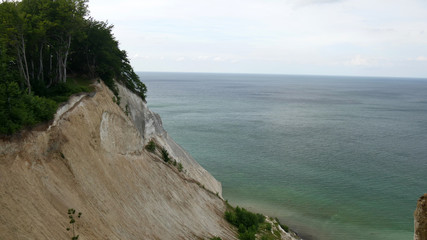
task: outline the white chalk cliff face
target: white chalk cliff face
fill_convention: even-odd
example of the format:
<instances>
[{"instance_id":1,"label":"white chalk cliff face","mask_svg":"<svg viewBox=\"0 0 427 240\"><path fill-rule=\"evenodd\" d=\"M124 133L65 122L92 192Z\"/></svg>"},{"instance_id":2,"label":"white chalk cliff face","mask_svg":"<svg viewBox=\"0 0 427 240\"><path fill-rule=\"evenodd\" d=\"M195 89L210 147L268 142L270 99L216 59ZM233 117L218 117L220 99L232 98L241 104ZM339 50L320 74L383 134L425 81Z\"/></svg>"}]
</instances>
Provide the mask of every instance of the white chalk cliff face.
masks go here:
<instances>
[{"instance_id":1,"label":"white chalk cliff face","mask_svg":"<svg viewBox=\"0 0 427 240\"><path fill-rule=\"evenodd\" d=\"M202 167L183 149L170 137L164 129L159 115L149 110L145 102L126 88L119 84L118 84L121 108L125 110L128 109L128 115L138 130L143 139L144 143L147 143L150 139L154 139L169 152L172 157L183 165L187 176L197 181L207 189L222 196L222 190L221 183L218 181L208 172Z\"/></svg>"},{"instance_id":2,"label":"white chalk cliff face","mask_svg":"<svg viewBox=\"0 0 427 240\"><path fill-rule=\"evenodd\" d=\"M125 88L120 86L121 108L113 101L113 93L102 83L96 83L96 94L82 94L72 97L68 103L59 109L52 124L42 130L32 130L11 139L0 139L0 239L69 239L71 235L65 229L70 226L66 209L73 208L84 214L77 221L77 233L81 239L204 239L216 236L226 239L235 239L236 231L222 218L227 206L221 198L221 185L187 153L171 139L163 128L160 117L149 110L143 101ZM173 166L164 162L159 155L147 152L143 145L153 138L161 146L165 147L173 158L183 165L184 171L180 172ZM129 113L125 114L127 104Z\"/></svg>"}]
</instances>

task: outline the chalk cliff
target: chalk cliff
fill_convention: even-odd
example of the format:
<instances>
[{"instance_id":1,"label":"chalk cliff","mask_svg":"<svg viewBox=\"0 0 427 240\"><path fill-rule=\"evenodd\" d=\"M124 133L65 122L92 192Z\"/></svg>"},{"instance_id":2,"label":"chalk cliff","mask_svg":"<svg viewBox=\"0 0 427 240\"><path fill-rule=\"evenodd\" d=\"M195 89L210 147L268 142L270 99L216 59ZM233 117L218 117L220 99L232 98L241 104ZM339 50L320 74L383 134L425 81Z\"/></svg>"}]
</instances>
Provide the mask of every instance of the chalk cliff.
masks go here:
<instances>
[{"instance_id":1,"label":"chalk cliff","mask_svg":"<svg viewBox=\"0 0 427 240\"><path fill-rule=\"evenodd\" d=\"M144 143L146 143L150 140L153 139L167 150L172 157L182 164L185 170L185 175L197 181L207 189L220 196L222 196L222 190L221 183L215 179L212 175L203 168L183 149L171 138L163 128L160 116L157 114L149 110L145 102L126 88L119 84L118 86L120 99L120 104L121 108L128 112L129 117L134 124L142 138Z\"/></svg>"},{"instance_id":2,"label":"chalk cliff","mask_svg":"<svg viewBox=\"0 0 427 240\"><path fill-rule=\"evenodd\" d=\"M0 239L69 239L67 208L74 208L83 214L77 222L79 239L202 239L218 236L224 239L235 239L236 232L223 218L226 206L221 197L221 185L168 136L161 123L160 117L149 110L143 101L125 88L119 86L123 111L113 100L113 94L102 82L94 84L97 92L73 96L68 103L60 108L50 126L43 129L28 131L11 139L0 139ZM184 171L180 172L173 166L162 161L159 155L147 152L143 144L153 138L160 145L166 148L175 159L183 165Z\"/></svg>"},{"instance_id":3,"label":"chalk cliff","mask_svg":"<svg viewBox=\"0 0 427 240\"><path fill-rule=\"evenodd\" d=\"M427 240L427 193L426 193L418 200L417 207L414 213L414 231L415 229L414 236L414 240Z\"/></svg>"},{"instance_id":4,"label":"chalk cliff","mask_svg":"<svg viewBox=\"0 0 427 240\"><path fill-rule=\"evenodd\" d=\"M237 229L224 220L224 214L227 208L222 196L221 184L195 161L191 156L170 138L163 128L160 117L148 109L147 104L126 88L119 85L120 106L116 104L115 95L100 81L94 84L95 92L78 94L71 97L68 102L59 108L53 121L23 132L10 138L0 138L0 239L71 239L71 233L65 229L70 226L67 211L71 207L82 213L76 224L76 234L80 235L80 239L208 239L214 236L220 237L224 240L237 238ZM172 164L163 162L159 151L152 153L143 147L151 140L155 141L158 147L166 148L173 159L184 166L182 171ZM273 220L269 220L274 227L271 231L278 239L289 240L299 239L292 233L287 233Z\"/></svg>"}]
</instances>

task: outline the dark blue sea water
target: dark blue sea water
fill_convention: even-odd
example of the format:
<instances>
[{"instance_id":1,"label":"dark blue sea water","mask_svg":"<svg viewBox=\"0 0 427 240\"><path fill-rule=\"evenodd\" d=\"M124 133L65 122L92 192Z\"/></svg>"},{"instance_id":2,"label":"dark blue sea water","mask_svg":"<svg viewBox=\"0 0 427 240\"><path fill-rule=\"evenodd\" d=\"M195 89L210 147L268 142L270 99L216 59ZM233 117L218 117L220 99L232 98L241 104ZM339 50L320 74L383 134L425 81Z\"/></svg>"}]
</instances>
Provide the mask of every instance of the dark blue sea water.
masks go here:
<instances>
[{"instance_id":1,"label":"dark blue sea water","mask_svg":"<svg viewBox=\"0 0 427 240\"><path fill-rule=\"evenodd\" d=\"M223 184L223 196L233 204L275 216L308 239L361 239L408 240L413 238L413 214L418 197L427 191L427 79L341 77L317 76L219 74L172 73L141 73L141 78L148 88L148 106L161 115L166 129L172 137Z\"/></svg>"}]
</instances>

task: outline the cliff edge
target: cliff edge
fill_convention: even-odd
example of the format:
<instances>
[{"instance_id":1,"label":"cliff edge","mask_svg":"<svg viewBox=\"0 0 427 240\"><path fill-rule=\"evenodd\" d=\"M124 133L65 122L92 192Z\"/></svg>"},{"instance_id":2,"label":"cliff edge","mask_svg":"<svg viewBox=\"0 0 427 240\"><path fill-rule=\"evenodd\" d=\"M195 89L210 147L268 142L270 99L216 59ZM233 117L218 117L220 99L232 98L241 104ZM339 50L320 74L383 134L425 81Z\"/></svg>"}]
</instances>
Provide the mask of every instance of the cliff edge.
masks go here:
<instances>
[{"instance_id":1,"label":"cliff edge","mask_svg":"<svg viewBox=\"0 0 427 240\"><path fill-rule=\"evenodd\" d=\"M417 207L414 213L414 240L427 240L427 193L420 197L417 203Z\"/></svg>"},{"instance_id":2,"label":"cliff edge","mask_svg":"<svg viewBox=\"0 0 427 240\"><path fill-rule=\"evenodd\" d=\"M113 101L114 95L103 83L95 83L96 92L76 95L58 110L54 120L47 129L27 131L10 139L0 139L0 146L0 239L66 239L70 237L67 209L73 208L84 214L76 223L79 239L202 239L218 236L224 239L235 239L236 230L223 219L226 205L220 197L221 191L221 184L216 180L169 137L162 127L160 117L149 110L141 99L123 87L119 86L122 103L122 109ZM158 155L147 152L143 144L153 138L160 145L166 148L175 159L183 165L185 171L181 172L170 164L165 163Z\"/></svg>"}]
</instances>

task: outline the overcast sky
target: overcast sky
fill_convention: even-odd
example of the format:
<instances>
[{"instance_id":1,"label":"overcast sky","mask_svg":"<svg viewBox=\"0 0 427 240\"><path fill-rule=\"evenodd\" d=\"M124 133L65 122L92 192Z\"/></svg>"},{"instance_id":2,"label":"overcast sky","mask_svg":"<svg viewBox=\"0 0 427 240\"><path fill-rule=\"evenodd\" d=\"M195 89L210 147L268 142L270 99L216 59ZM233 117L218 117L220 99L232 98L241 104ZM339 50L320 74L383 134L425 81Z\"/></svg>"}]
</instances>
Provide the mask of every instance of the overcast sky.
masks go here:
<instances>
[{"instance_id":1,"label":"overcast sky","mask_svg":"<svg viewBox=\"0 0 427 240\"><path fill-rule=\"evenodd\" d=\"M115 26L113 32L121 44L121 48L127 51L134 69L138 71L256 73L301 74L414 77L427 77L427 0L187 0L90 0L89 5L90 13L95 19L109 22Z\"/></svg>"}]
</instances>

